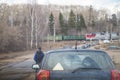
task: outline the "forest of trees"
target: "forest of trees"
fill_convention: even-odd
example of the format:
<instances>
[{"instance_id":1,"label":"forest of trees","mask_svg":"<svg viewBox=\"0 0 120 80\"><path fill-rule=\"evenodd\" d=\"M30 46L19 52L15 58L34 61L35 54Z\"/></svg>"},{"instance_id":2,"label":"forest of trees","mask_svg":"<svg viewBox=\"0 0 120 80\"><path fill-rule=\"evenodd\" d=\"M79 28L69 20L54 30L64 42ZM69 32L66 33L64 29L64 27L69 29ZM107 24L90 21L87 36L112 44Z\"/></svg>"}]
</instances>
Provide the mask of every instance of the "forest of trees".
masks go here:
<instances>
[{"instance_id":1,"label":"forest of trees","mask_svg":"<svg viewBox=\"0 0 120 80\"><path fill-rule=\"evenodd\" d=\"M117 13L111 14L108 13L108 10L104 9L99 10L95 10L91 5L90 7L88 6L84 7L80 6L64 6L48 5L28 4L13 5L9 5L4 3L5 4L0 4L0 54L1 52L18 51L32 49L38 47L44 39L48 34L53 35L54 35L54 27L56 31L55 34L58 35L69 35L84 34L88 32L109 31L111 30L115 32L119 32L120 22L120 11L117 11Z\"/></svg>"}]
</instances>

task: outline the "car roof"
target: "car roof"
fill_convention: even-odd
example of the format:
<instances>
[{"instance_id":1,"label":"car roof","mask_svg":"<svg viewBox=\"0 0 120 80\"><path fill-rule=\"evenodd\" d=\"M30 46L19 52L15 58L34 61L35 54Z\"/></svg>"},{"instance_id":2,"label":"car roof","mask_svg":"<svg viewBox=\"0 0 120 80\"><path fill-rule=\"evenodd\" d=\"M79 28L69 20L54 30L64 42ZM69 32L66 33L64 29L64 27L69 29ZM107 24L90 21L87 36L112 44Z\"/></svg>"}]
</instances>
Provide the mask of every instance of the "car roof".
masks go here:
<instances>
[{"instance_id":1,"label":"car roof","mask_svg":"<svg viewBox=\"0 0 120 80\"><path fill-rule=\"evenodd\" d=\"M96 52L107 53L104 51L100 50L88 49L58 49L54 50L51 50L46 53L49 54L59 52Z\"/></svg>"}]
</instances>

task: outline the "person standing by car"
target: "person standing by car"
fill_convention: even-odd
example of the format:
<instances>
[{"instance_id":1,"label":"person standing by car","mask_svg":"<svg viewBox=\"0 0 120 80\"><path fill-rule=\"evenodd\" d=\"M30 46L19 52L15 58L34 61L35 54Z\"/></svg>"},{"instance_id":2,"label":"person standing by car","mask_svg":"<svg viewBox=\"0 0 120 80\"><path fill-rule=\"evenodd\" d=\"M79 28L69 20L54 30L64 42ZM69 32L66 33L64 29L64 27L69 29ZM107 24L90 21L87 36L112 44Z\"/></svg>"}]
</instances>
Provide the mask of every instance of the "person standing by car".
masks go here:
<instances>
[{"instance_id":1,"label":"person standing by car","mask_svg":"<svg viewBox=\"0 0 120 80\"><path fill-rule=\"evenodd\" d=\"M44 56L44 54L41 49L41 47L39 47L37 51L36 50L34 57L34 61L37 63L35 64L40 64Z\"/></svg>"}]
</instances>

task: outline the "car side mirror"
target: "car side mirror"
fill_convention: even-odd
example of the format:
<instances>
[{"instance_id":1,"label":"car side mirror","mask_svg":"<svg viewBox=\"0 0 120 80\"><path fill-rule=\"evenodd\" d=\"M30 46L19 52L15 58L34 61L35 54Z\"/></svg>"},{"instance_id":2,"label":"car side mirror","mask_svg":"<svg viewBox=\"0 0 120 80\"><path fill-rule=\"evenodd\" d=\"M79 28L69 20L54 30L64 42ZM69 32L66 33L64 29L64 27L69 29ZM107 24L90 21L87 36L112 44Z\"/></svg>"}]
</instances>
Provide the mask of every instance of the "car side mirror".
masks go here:
<instances>
[{"instance_id":1,"label":"car side mirror","mask_svg":"<svg viewBox=\"0 0 120 80\"><path fill-rule=\"evenodd\" d=\"M32 66L33 67L31 68L36 70L40 68L41 67L37 64L33 64Z\"/></svg>"}]
</instances>

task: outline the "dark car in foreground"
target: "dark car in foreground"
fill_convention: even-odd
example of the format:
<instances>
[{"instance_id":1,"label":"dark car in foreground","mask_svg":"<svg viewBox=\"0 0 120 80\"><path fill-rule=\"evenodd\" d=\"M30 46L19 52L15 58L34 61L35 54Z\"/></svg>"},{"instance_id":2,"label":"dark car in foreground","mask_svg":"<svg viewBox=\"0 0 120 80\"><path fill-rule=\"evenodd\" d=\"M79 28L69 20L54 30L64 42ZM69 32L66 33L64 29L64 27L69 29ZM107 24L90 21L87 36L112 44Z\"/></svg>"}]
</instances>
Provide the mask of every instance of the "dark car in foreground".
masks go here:
<instances>
[{"instance_id":1,"label":"dark car in foreground","mask_svg":"<svg viewBox=\"0 0 120 80\"><path fill-rule=\"evenodd\" d=\"M37 76L37 80L120 80L120 73L116 70L115 69L114 65L111 59L107 53L103 51L95 50L86 50L70 49L69 50L65 49L64 50L62 49L63 50L58 50L50 51L47 53L43 59L41 67L38 71Z\"/></svg>"}]
</instances>

